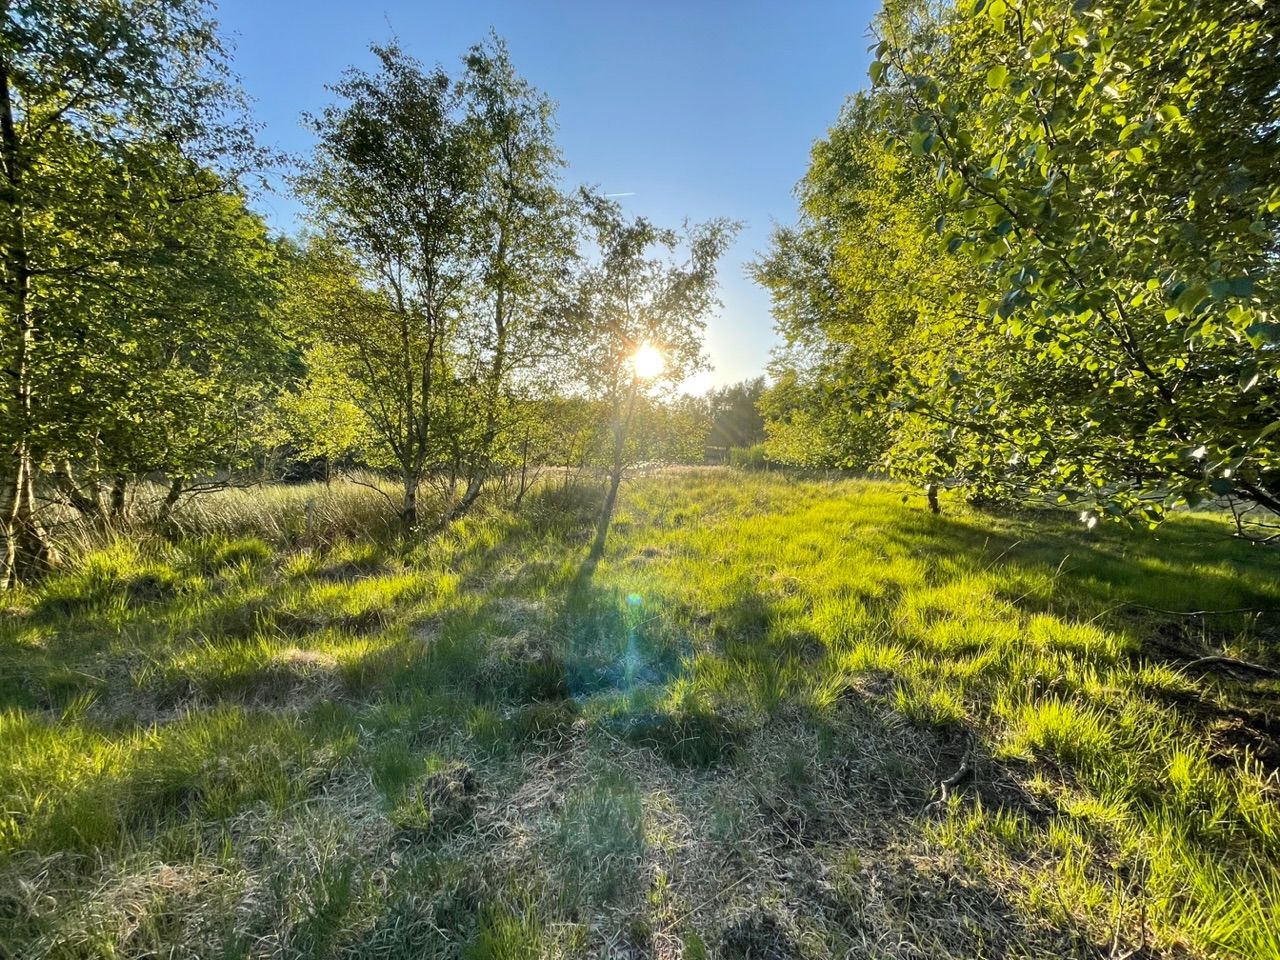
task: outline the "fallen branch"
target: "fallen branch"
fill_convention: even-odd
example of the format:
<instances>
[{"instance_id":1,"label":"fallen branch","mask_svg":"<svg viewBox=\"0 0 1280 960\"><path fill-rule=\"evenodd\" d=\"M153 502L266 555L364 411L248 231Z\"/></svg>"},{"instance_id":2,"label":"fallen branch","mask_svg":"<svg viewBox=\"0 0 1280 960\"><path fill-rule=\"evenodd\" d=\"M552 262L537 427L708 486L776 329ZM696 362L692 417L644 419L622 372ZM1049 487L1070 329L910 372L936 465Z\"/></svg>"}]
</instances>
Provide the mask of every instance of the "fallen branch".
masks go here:
<instances>
[{"instance_id":1,"label":"fallen branch","mask_svg":"<svg viewBox=\"0 0 1280 960\"><path fill-rule=\"evenodd\" d=\"M1153 607L1127 601L1122 601L1113 608L1126 607L1169 616L1190 617L1249 613L1250 614L1261 614L1274 612L1267 608L1246 607L1223 609L1208 609L1188 611L1171 610Z\"/></svg>"},{"instance_id":2,"label":"fallen branch","mask_svg":"<svg viewBox=\"0 0 1280 960\"><path fill-rule=\"evenodd\" d=\"M1212 655L1198 658L1185 665L1184 669L1190 670L1205 667L1221 666L1259 674L1272 677L1280 677L1280 670L1260 664L1221 655Z\"/></svg>"}]
</instances>

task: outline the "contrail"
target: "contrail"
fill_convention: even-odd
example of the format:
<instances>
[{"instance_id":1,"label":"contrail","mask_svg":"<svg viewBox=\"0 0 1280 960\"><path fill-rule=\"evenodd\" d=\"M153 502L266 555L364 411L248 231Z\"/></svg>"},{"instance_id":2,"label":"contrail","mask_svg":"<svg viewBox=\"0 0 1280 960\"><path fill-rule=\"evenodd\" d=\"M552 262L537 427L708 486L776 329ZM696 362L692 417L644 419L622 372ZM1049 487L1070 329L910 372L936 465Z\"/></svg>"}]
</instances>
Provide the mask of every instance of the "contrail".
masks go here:
<instances>
[{"instance_id":1,"label":"contrail","mask_svg":"<svg viewBox=\"0 0 1280 960\"><path fill-rule=\"evenodd\" d=\"M629 192L608 193L603 196L608 198L623 197L627 197L637 195L633 190Z\"/></svg>"}]
</instances>

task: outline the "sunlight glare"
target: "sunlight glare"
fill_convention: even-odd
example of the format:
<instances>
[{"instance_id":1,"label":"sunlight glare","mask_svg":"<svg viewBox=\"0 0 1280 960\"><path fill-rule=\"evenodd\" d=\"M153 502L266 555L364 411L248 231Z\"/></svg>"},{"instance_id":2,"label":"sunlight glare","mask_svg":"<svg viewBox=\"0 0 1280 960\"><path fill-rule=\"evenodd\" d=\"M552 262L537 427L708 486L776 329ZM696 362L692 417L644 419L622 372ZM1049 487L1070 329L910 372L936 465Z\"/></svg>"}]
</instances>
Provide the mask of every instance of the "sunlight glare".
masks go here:
<instances>
[{"instance_id":1,"label":"sunlight glare","mask_svg":"<svg viewBox=\"0 0 1280 960\"><path fill-rule=\"evenodd\" d=\"M644 343L635 351L631 361L636 376L641 379L651 379L661 375L665 368L665 359L660 350L648 343Z\"/></svg>"}]
</instances>

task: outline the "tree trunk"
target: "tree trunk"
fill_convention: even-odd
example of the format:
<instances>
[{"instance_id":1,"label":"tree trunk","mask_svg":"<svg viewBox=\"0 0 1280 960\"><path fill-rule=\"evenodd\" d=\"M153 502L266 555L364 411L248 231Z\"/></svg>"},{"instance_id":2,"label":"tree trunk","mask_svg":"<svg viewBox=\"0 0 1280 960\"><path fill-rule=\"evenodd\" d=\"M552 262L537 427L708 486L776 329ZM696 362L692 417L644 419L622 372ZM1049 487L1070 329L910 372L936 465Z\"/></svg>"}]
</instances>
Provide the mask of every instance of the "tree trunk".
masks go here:
<instances>
[{"instance_id":1,"label":"tree trunk","mask_svg":"<svg viewBox=\"0 0 1280 960\"><path fill-rule=\"evenodd\" d=\"M506 369L508 329L507 322L507 283L500 276L495 293L494 311L495 335L494 348L485 395L485 424L478 447L476 460L470 471L467 488L463 496L449 513L448 521L459 518L473 506L488 478L492 463L493 448L498 432L498 410L503 379ZM508 238L505 218L500 229L496 255L500 275L506 261ZM509 204L508 215L513 211Z\"/></svg>"},{"instance_id":2,"label":"tree trunk","mask_svg":"<svg viewBox=\"0 0 1280 960\"><path fill-rule=\"evenodd\" d=\"M35 512L33 465L25 444L20 444L8 467L11 474L3 479L4 486L0 493L0 503L4 509L0 524L0 540L4 542L0 553L0 589L5 589L45 573L53 564L56 558Z\"/></svg>"},{"instance_id":3,"label":"tree trunk","mask_svg":"<svg viewBox=\"0 0 1280 960\"><path fill-rule=\"evenodd\" d=\"M613 469L610 474L610 484L597 526L596 535L591 550L592 557L598 557L603 555L608 531L616 504L617 497L623 472L619 469Z\"/></svg>"},{"instance_id":4,"label":"tree trunk","mask_svg":"<svg viewBox=\"0 0 1280 960\"><path fill-rule=\"evenodd\" d=\"M411 532L416 529L418 522L418 509L417 505L418 477L405 474L403 478L403 492L402 522L406 531Z\"/></svg>"},{"instance_id":5,"label":"tree trunk","mask_svg":"<svg viewBox=\"0 0 1280 960\"><path fill-rule=\"evenodd\" d=\"M934 483L928 483L925 488L928 504L931 512L936 515L941 513L938 497L938 485Z\"/></svg>"},{"instance_id":6,"label":"tree trunk","mask_svg":"<svg viewBox=\"0 0 1280 960\"><path fill-rule=\"evenodd\" d=\"M449 520L457 519L466 513L477 499L483 487L486 473L481 469L477 469L469 478L467 487L462 497L456 504L450 513Z\"/></svg>"},{"instance_id":7,"label":"tree trunk","mask_svg":"<svg viewBox=\"0 0 1280 960\"><path fill-rule=\"evenodd\" d=\"M125 513L127 504L127 477L123 475L116 475L111 489L109 509L111 520L117 522L122 519Z\"/></svg>"},{"instance_id":8,"label":"tree trunk","mask_svg":"<svg viewBox=\"0 0 1280 960\"><path fill-rule=\"evenodd\" d=\"M31 353L37 337L29 304L31 273L25 230L25 215L22 191L23 164L11 99L11 64L0 52L0 159L3 165L3 181L0 185L0 201L5 213L3 252L7 305L13 327L4 336L9 341L0 347L8 355L5 382L13 392L10 414L13 433L11 449L0 456L0 590L15 585L20 579L43 572L53 559L45 533L37 519L34 498L34 462L30 445L32 406ZM0 3L0 16L8 17L8 3Z\"/></svg>"},{"instance_id":9,"label":"tree trunk","mask_svg":"<svg viewBox=\"0 0 1280 960\"><path fill-rule=\"evenodd\" d=\"M625 417L615 414L615 442L613 466L610 473L610 485L597 527L596 537L591 550L591 555L596 558L603 554L609 526L612 518L625 465L626 443L628 439L634 415L636 397L638 390L638 377L633 377L630 388Z\"/></svg>"},{"instance_id":10,"label":"tree trunk","mask_svg":"<svg viewBox=\"0 0 1280 960\"><path fill-rule=\"evenodd\" d=\"M523 439L522 448L522 455L518 490L514 503L514 511L519 512L524 497L528 490L527 475L529 440L527 436Z\"/></svg>"},{"instance_id":11,"label":"tree trunk","mask_svg":"<svg viewBox=\"0 0 1280 960\"><path fill-rule=\"evenodd\" d=\"M160 506L159 515L160 522L166 522L170 519L173 509L177 504L185 488L185 479L180 477L171 478L170 485L165 497ZM116 488L123 491L123 483Z\"/></svg>"},{"instance_id":12,"label":"tree trunk","mask_svg":"<svg viewBox=\"0 0 1280 960\"><path fill-rule=\"evenodd\" d=\"M74 509L84 517L91 519L96 523L100 523L102 519L102 504L96 496L84 492L74 474L71 461L65 460L54 469L52 481Z\"/></svg>"}]
</instances>

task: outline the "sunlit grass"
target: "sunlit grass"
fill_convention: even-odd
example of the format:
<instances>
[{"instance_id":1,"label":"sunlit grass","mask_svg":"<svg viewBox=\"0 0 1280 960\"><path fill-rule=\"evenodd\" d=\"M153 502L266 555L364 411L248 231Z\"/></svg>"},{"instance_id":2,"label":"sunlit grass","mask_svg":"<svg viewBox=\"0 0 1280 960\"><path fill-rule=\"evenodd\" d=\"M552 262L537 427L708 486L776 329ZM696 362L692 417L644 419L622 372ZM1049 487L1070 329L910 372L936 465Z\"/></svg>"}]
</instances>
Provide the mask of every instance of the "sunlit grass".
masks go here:
<instances>
[{"instance_id":1,"label":"sunlit grass","mask_svg":"<svg viewBox=\"0 0 1280 960\"><path fill-rule=\"evenodd\" d=\"M1038 924L1214 956L1273 956L1280 899L1280 788L1273 765L1221 732L1280 688L1200 676L1168 661L1170 642L1265 658L1271 615L1239 612L1182 618L1152 611L1280 609L1280 557L1224 538L1215 519L1179 515L1154 537L1102 528L1087 534L1057 514L994 516L951 503L935 518L891 484L693 470L628 483L600 562L586 563L596 495L555 482L536 492L518 515L489 504L438 535L397 543L377 492L341 484L226 492L192 507L174 538L105 537L41 586L11 596L0 629L0 889L15 889L0 947L13 956L332 956L370 948L379 956L592 956L608 938L714 945L756 885L807 898L796 875L855 869L832 901L796 916L809 956L841 956L859 942L839 917L892 922L859 897L880 848L859 848L833 804L861 803L858 816L939 858L944 849ZM416 791L437 771L461 764L479 779L474 807L447 819ZM968 753L979 774L940 806L931 791ZM798 849L808 858L781 881L767 872ZM955 956L980 949L961 937Z\"/></svg>"}]
</instances>

